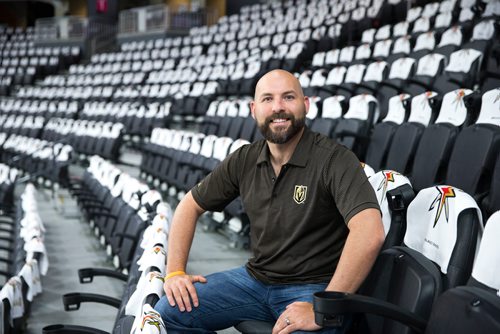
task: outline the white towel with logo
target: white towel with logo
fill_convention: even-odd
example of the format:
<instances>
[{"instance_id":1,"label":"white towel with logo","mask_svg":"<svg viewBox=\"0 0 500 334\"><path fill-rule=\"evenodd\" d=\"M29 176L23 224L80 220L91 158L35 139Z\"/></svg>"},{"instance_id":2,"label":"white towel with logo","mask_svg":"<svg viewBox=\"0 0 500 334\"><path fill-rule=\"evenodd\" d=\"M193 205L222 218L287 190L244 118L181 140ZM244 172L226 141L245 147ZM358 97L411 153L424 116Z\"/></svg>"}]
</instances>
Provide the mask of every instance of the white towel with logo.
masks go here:
<instances>
[{"instance_id":1,"label":"white towel with logo","mask_svg":"<svg viewBox=\"0 0 500 334\"><path fill-rule=\"evenodd\" d=\"M164 274L165 271L166 257L167 254L164 248L160 246L155 246L145 250L140 259L136 262L139 266L139 271L143 272L147 270L152 267L156 267Z\"/></svg>"},{"instance_id":2,"label":"white towel with logo","mask_svg":"<svg viewBox=\"0 0 500 334\"><path fill-rule=\"evenodd\" d=\"M437 186L421 190L409 206L407 216L407 230L405 235L404 242L407 246L421 253L440 266L442 273L446 274L448 265L456 242L457 234L457 220L460 213L464 210L469 208L473 208L477 210L480 222L480 226L482 226L482 216L477 204L471 196L459 189L449 186ZM482 229L481 227L478 236L478 243L482 234Z\"/></svg>"},{"instance_id":3,"label":"white towel with logo","mask_svg":"<svg viewBox=\"0 0 500 334\"><path fill-rule=\"evenodd\" d=\"M21 227L20 232L20 237L26 242L34 238L42 238L43 236L43 232L40 227L34 224L26 227Z\"/></svg>"},{"instance_id":4,"label":"white towel with logo","mask_svg":"<svg viewBox=\"0 0 500 334\"><path fill-rule=\"evenodd\" d=\"M166 250L167 246L167 234L169 230L169 226L167 218L161 214L157 214L153 220L152 224L145 230L140 246L141 248L146 249L154 245L159 242L160 242Z\"/></svg>"},{"instance_id":5,"label":"white towel with logo","mask_svg":"<svg viewBox=\"0 0 500 334\"><path fill-rule=\"evenodd\" d=\"M385 235L387 235L389 231L391 224L391 214L386 196L387 192L405 184L411 184L408 178L397 172L389 170L383 170L378 172L374 175L369 178L369 181L373 188L375 192L380 208L382 212L382 218L384 227Z\"/></svg>"},{"instance_id":6,"label":"white towel with logo","mask_svg":"<svg viewBox=\"0 0 500 334\"><path fill-rule=\"evenodd\" d=\"M496 211L487 221L475 263L473 268L472 275L476 280L488 286L489 287L497 290L497 293L500 297L500 245L499 241L500 231L500 211Z\"/></svg>"},{"instance_id":7,"label":"white towel with logo","mask_svg":"<svg viewBox=\"0 0 500 334\"><path fill-rule=\"evenodd\" d=\"M474 49L461 49L454 52L450 55L450 59L445 71L450 72L469 72L473 63L479 58L483 56L482 52Z\"/></svg>"},{"instance_id":8,"label":"white towel with logo","mask_svg":"<svg viewBox=\"0 0 500 334\"><path fill-rule=\"evenodd\" d=\"M142 311L136 315L134 323L131 330L131 334L167 334L164 323L159 313L152 308L149 304L146 304L142 307Z\"/></svg>"},{"instance_id":9,"label":"white towel with logo","mask_svg":"<svg viewBox=\"0 0 500 334\"><path fill-rule=\"evenodd\" d=\"M20 224L23 227L35 226L39 226L42 231L45 232L45 228L43 222L40 217L38 213L39 212L33 211L35 212L25 212L25 216L21 219Z\"/></svg>"},{"instance_id":10,"label":"white towel with logo","mask_svg":"<svg viewBox=\"0 0 500 334\"><path fill-rule=\"evenodd\" d=\"M376 174L375 173L374 169L372 167L365 163L361 163L362 167L365 173L368 178L369 178Z\"/></svg>"},{"instance_id":11,"label":"white towel with logo","mask_svg":"<svg viewBox=\"0 0 500 334\"><path fill-rule=\"evenodd\" d=\"M34 238L24 244L24 249L27 253L26 260L28 262L33 260L35 253L40 253L39 265L40 273L45 276L48 270L49 262L45 246L41 238Z\"/></svg>"},{"instance_id":12,"label":"white towel with logo","mask_svg":"<svg viewBox=\"0 0 500 334\"><path fill-rule=\"evenodd\" d=\"M167 236L164 231L163 229L150 226L145 232L140 246L144 249L149 249L156 245L162 245L164 249L168 249L168 241Z\"/></svg>"},{"instance_id":13,"label":"white towel with logo","mask_svg":"<svg viewBox=\"0 0 500 334\"><path fill-rule=\"evenodd\" d=\"M23 266L18 275L21 277L23 277L28 286L27 296L27 300L32 301L34 296L38 295L42 291L40 279L40 274L38 269L38 265L36 260L31 260L33 261L28 262Z\"/></svg>"},{"instance_id":14,"label":"white towel with logo","mask_svg":"<svg viewBox=\"0 0 500 334\"><path fill-rule=\"evenodd\" d=\"M0 292L0 300L7 299L11 306L10 313L10 317L11 325L13 324L12 320L22 317L24 313L24 306L22 294L22 283L20 277L15 276L11 278L4 286Z\"/></svg>"},{"instance_id":15,"label":"white towel with logo","mask_svg":"<svg viewBox=\"0 0 500 334\"><path fill-rule=\"evenodd\" d=\"M129 299L126 306L125 313L127 315L136 315L141 309L141 305L143 305L146 297L151 294L155 294L159 297L162 297L164 294L163 286L164 282L164 277L161 273L156 271L152 271L140 277L137 285L135 290Z\"/></svg>"}]
</instances>

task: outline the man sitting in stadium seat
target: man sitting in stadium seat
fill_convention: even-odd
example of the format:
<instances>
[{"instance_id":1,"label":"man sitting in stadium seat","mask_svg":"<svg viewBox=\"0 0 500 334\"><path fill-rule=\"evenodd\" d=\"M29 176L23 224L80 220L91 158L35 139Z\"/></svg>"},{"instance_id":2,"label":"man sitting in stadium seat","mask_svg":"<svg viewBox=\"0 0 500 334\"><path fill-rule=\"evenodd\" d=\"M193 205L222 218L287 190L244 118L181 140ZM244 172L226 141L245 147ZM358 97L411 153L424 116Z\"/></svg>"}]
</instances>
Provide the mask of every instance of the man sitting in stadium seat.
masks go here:
<instances>
[{"instance_id":1,"label":"man sitting in stadium seat","mask_svg":"<svg viewBox=\"0 0 500 334\"><path fill-rule=\"evenodd\" d=\"M233 326L244 320L257 320L275 323L273 333L288 333L301 331L318 331L324 333L343 333L349 321L334 329L322 329L315 323L312 302L314 292L325 290L355 292L368 274L384 240L384 232L377 200L359 162L353 153L325 136L312 132L304 126L309 104L298 81L291 73L281 70L273 70L262 77L257 84L250 111L265 139L242 147L227 158L210 174L187 194L177 207L170 230L166 276L164 286L166 294L154 307L162 316L169 333L209 333ZM252 256L246 266L210 275L206 277L184 273L198 217L207 210L220 211L237 196L241 197L251 225L250 235Z\"/></svg>"}]
</instances>

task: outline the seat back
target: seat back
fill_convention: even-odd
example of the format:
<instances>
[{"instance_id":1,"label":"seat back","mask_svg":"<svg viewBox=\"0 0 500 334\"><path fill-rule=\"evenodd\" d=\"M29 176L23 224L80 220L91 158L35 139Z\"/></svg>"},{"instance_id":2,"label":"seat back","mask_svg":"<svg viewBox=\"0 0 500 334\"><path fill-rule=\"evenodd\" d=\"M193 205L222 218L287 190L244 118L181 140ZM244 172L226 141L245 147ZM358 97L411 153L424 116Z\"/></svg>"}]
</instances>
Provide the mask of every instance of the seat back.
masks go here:
<instances>
[{"instance_id":1,"label":"seat back","mask_svg":"<svg viewBox=\"0 0 500 334\"><path fill-rule=\"evenodd\" d=\"M410 202L412 201L415 195L411 186L409 179L402 175L396 172L387 170L383 170L370 177L369 181L375 192L379 205L381 209L384 228L386 238L382 249L386 249L395 246L401 245L406 229L406 211Z\"/></svg>"},{"instance_id":2,"label":"seat back","mask_svg":"<svg viewBox=\"0 0 500 334\"><path fill-rule=\"evenodd\" d=\"M471 272L472 264L481 227L481 217L476 203L470 196L458 189L443 186L423 189L409 205L407 216L407 228L404 241L405 246L398 246L382 251L359 293L394 305L423 319L428 319L434 302L443 290L466 282ZM360 333L415 333L409 327L391 320L372 315L362 315L357 324Z\"/></svg>"},{"instance_id":3,"label":"seat back","mask_svg":"<svg viewBox=\"0 0 500 334\"><path fill-rule=\"evenodd\" d=\"M484 199L482 203L483 213L486 219L492 214L500 209L500 152L496 155L498 155L493 173L492 181L491 182L490 191Z\"/></svg>"},{"instance_id":4,"label":"seat back","mask_svg":"<svg viewBox=\"0 0 500 334\"><path fill-rule=\"evenodd\" d=\"M0 332L5 334L9 334L13 331L11 331L10 318L10 304L7 299L2 299L0 303Z\"/></svg>"},{"instance_id":5,"label":"seat back","mask_svg":"<svg viewBox=\"0 0 500 334\"><path fill-rule=\"evenodd\" d=\"M394 170L406 175L410 174L410 169L412 165L416 149L425 127L429 125L434 117L436 109L433 102L437 94L433 92L427 92L413 97L411 104L411 112L408 121L399 126L394 135L391 145L389 149L385 168Z\"/></svg>"},{"instance_id":6,"label":"seat back","mask_svg":"<svg viewBox=\"0 0 500 334\"><path fill-rule=\"evenodd\" d=\"M480 196L488 191L491 182L492 170L500 148L500 121L498 117L498 112L500 105L500 101L497 97L500 91L499 89L494 89L483 94L481 108L478 119L475 124L462 130L458 135L450 157L445 182L462 189L473 196Z\"/></svg>"},{"instance_id":7,"label":"seat back","mask_svg":"<svg viewBox=\"0 0 500 334\"><path fill-rule=\"evenodd\" d=\"M449 290L442 295L436 302L426 330L426 334L442 333L448 331L459 334L475 332L482 333L496 333L500 331L500 265L500 252L498 238L500 231L500 210L492 215L486 224L469 285Z\"/></svg>"},{"instance_id":8,"label":"seat back","mask_svg":"<svg viewBox=\"0 0 500 334\"><path fill-rule=\"evenodd\" d=\"M416 151L412 169L412 183L417 191L424 188L444 182L447 164L457 135L460 127L466 123L472 113L466 105L466 98L472 94L472 90L463 89L459 89L448 93L444 97L441 106L440 111L435 123L431 125L424 130Z\"/></svg>"},{"instance_id":9,"label":"seat back","mask_svg":"<svg viewBox=\"0 0 500 334\"><path fill-rule=\"evenodd\" d=\"M500 297L490 293L482 289L473 287L457 287L442 294L435 304L425 332L427 334L435 334L449 332L457 334L465 334L474 332L481 333L498 333L500 330Z\"/></svg>"},{"instance_id":10,"label":"seat back","mask_svg":"<svg viewBox=\"0 0 500 334\"><path fill-rule=\"evenodd\" d=\"M443 275L443 288L446 289L466 283L471 272L473 260L476 252L476 246L482 234L482 216L478 206L473 197L461 190L450 186L443 185L422 189L417 197L424 199L412 202L408 210L407 222L408 226L404 241L405 245L423 254L438 266Z\"/></svg>"},{"instance_id":11,"label":"seat back","mask_svg":"<svg viewBox=\"0 0 500 334\"><path fill-rule=\"evenodd\" d=\"M398 125L400 125L407 119L410 97L408 94L400 94L392 97L389 101L389 106L387 114L381 123L376 124L373 129L368 147L365 162L377 171L384 166L392 139Z\"/></svg>"},{"instance_id":12,"label":"seat back","mask_svg":"<svg viewBox=\"0 0 500 334\"><path fill-rule=\"evenodd\" d=\"M339 143L351 149L357 155L360 160L363 160L366 148L366 144L370 130L374 123L378 118L379 113L378 108L378 102L372 95L362 94L351 97L349 101L349 109L342 120L339 121L334 131L334 135Z\"/></svg>"}]
</instances>

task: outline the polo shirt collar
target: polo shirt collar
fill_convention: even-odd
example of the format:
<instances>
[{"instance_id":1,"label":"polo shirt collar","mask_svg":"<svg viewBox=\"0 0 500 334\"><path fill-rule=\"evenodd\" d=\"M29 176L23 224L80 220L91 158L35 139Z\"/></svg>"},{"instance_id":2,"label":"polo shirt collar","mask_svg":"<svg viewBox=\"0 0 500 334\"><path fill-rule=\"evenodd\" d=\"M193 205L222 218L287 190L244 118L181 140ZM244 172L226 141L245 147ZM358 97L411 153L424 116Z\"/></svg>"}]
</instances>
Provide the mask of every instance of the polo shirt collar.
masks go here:
<instances>
[{"instance_id":1,"label":"polo shirt collar","mask_svg":"<svg viewBox=\"0 0 500 334\"><path fill-rule=\"evenodd\" d=\"M288 163L290 165L301 167L305 167L309 159L312 148L314 141L314 134L305 125L304 130L301 138L298 143L292 156ZM263 145L256 162L257 165L266 162L270 163L269 154L269 148L266 141L264 139L264 145Z\"/></svg>"}]
</instances>

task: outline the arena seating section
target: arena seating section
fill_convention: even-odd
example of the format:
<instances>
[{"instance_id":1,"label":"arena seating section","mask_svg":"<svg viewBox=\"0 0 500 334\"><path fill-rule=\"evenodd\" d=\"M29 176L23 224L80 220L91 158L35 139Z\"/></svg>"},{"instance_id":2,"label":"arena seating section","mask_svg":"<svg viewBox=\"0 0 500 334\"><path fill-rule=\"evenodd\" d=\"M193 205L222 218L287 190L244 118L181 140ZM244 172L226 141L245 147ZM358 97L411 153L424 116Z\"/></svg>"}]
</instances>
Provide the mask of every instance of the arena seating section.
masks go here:
<instances>
[{"instance_id":1,"label":"arena seating section","mask_svg":"<svg viewBox=\"0 0 500 334\"><path fill-rule=\"evenodd\" d=\"M282 68L295 73L311 102L306 122L312 130L325 134L353 150L363 164L384 213L386 242L372 273L358 295L320 294L316 296L317 321L329 326L342 319L331 315L346 312L374 313L356 317L355 333L436 333L459 317L456 333L465 333L471 321L482 321L484 330L500 329L499 280L484 274L487 259L498 262L498 251L492 251L499 232L500 185L500 1L452 0L438 2L414 1L410 9L407 1L361 0L291 0L244 6L238 14L222 17L215 25L192 28L188 36L134 41L121 44L119 51L92 55L88 61L82 61L78 47L35 47L33 28L0 30L0 142L2 218L10 223L6 236L9 262L2 291L4 324L14 334L22 325L23 316L16 314L4 291L9 284L23 284L24 314L28 313L32 286L26 288L26 279L14 279L24 263L21 228L15 224L28 214L24 204L16 204L13 187L28 180L41 187L67 187L116 267L116 271L85 268L78 273L82 283L91 282L94 276L107 275L127 282L122 299L76 293L63 296L66 310L77 310L81 302L98 301L118 308L113 333L131 333L149 317L161 321L151 308L162 295L161 281L165 268L166 243L172 207L218 163L241 146L262 139L249 110L256 79L271 69ZM429 254L414 240L423 212L435 206L438 197L455 236L449 247L456 249L445 263L440 254ZM220 212L209 213L202 219L207 228L225 233L232 247L249 247L249 222L239 198ZM118 168L124 147L141 152L140 179L132 178ZM236 327L243 333L269 332L270 324L245 321ZM44 328L44 333L88 333L82 326L54 325ZM82 178L76 181L69 174L70 164L89 166ZM447 197L459 198L470 206L448 211ZM457 306L479 300L477 312L464 315ZM415 275L391 287L388 283L410 272ZM437 238L449 238L450 233L442 230ZM439 318L438 311L451 319Z\"/></svg>"},{"instance_id":2,"label":"arena seating section","mask_svg":"<svg viewBox=\"0 0 500 334\"><path fill-rule=\"evenodd\" d=\"M0 164L1 175L0 180L2 191L2 196L10 196L9 200L3 197L3 204L1 208L0 231L0 248L2 255L0 260L1 266L0 275L1 279L0 302L1 317L0 324L0 332L5 333L19 333L23 331L30 312L30 307L34 297L42 292L40 276L47 273L49 263L44 244L45 229L38 213L35 186L28 184L18 200L13 201L12 189L18 175L16 171L11 169L7 165Z\"/></svg>"}]
</instances>

